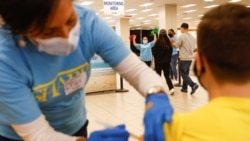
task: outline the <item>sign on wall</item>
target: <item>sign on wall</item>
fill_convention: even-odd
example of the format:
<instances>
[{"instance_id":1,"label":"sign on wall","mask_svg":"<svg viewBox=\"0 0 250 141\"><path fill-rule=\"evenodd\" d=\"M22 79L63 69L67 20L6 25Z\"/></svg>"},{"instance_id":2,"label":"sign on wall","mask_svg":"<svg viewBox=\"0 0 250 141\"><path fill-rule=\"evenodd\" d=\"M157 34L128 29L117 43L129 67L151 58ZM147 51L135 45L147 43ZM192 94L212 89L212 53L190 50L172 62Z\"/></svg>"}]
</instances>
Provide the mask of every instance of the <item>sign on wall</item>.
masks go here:
<instances>
[{"instance_id":1,"label":"sign on wall","mask_svg":"<svg viewBox=\"0 0 250 141\"><path fill-rule=\"evenodd\" d=\"M111 15L124 15L124 0L104 0L104 14Z\"/></svg>"}]
</instances>

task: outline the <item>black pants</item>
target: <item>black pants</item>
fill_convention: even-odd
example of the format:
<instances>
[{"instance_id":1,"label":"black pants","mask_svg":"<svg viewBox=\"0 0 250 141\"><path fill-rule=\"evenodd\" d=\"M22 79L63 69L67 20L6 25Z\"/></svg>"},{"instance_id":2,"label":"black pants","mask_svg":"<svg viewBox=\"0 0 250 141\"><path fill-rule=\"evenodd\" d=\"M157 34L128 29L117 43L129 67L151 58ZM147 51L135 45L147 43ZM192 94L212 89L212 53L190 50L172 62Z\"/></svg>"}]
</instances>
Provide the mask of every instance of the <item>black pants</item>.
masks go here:
<instances>
[{"instance_id":1,"label":"black pants","mask_svg":"<svg viewBox=\"0 0 250 141\"><path fill-rule=\"evenodd\" d=\"M76 136L88 138L87 137L88 132L87 134L88 119L85 124L83 124L85 125L80 128L82 129L80 129L75 133L71 136ZM6 138L0 135L0 141L22 141L20 140L15 140Z\"/></svg>"},{"instance_id":2,"label":"black pants","mask_svg":"<svg viewBox=\"0 0 250 141\"><path fill-rule=\"evenodd\" d=\"M163 71L165 78L166 81L170 91L172 89L174 88L171 80L169 77L170 63L166 62L167 63L157 63L156 61L155 66L155 70L161 77L161 72Z\"/></svg>"}]
</instances>

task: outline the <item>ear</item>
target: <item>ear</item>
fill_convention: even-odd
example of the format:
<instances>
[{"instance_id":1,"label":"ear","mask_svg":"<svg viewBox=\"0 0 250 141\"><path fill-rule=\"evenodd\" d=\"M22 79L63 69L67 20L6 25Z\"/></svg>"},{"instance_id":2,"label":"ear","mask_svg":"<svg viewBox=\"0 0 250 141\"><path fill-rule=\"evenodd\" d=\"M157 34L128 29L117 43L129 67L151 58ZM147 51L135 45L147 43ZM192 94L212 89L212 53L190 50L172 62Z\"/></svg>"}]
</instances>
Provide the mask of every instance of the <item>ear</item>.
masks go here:
<instances>
[{"instance_id":1,"label":"ear","mask_svg":"<svg viewBox=\"0 0 250 141\"><path fill-rule=\"evenodd\" d=\"M194 67L196 67L197 75L199 76L202 72L203 70L204 72L203 68L204 70L204 66L201 54L197 51L195 54L195 59L196 63Z\"/></svg>"}]
</instances>

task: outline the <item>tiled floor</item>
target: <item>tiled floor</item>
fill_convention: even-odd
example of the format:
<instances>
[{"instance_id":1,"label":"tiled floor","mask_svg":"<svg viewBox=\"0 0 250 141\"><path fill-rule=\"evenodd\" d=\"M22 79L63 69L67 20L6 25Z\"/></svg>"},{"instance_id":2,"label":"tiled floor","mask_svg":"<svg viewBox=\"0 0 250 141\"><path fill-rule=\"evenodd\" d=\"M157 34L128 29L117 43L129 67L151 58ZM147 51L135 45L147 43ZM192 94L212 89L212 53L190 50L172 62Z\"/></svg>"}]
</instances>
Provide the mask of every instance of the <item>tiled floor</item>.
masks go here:
<instances>
[{"instance_id":1,"label":"tiled floor","mask_svg":"<svg viewBox=\"0 0 250 141\"><path fill-rule=\"evenodd\" d=\"M89 132L102 129L106 127L114 126L120 124L125 124L128 131L134 134L139 135L143 135L143 125L144 103L144 98L132 87L126 82L124 82L124 88L129 90L129 92L121 93L117 93L111 92L107 93L89 94L87 95L86 100L88 112L88 118L90 122L89 127ZM199 87L195 94L191 96L190 94L180 92L180 87L175 87L175 95L169 97L174 108L175 112L187 112L195 109L207 103L208 99L206 91L203 88ZM130 137L129 141L137 141L131 137ZM193 76L192 78L195 82L199 82Z\"/></svg>"}]
</instances>

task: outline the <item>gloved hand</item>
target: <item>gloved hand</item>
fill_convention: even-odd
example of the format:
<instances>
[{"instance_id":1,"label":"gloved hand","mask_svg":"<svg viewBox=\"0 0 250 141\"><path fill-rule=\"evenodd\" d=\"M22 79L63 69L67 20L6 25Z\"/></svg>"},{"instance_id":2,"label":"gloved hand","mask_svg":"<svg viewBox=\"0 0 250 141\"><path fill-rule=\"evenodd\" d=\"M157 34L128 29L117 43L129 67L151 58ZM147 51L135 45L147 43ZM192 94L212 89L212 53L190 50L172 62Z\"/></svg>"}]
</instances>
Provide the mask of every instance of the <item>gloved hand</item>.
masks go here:
<instances>
[{"instance_id":1,"label":"gloved hand","mask_svg":"<svg viewBox=\"0 0 250 141\"><path fill-rule=\"evenodd\" d=\"M87 141L128 141L129 134L127 130L125 129L125 125L123 124L121 125L119 125L113 128L109 128L91 133L90 136Z\"/></svg>"},{"instance_id":2,"label":"gloved hand","mask_svg":"<svg viewBox=\"0 0 250 141\"><path fill-rule=\"evenodd\" d=\"M157 94L152 94L147 96L146 101L146 111L144 117L145 132L144 135L144 141L164 141L163 124L165 122L171 122L172 119L173 109L166 94L164 93L159 93Z\"/></svg>"}]
</instances>

